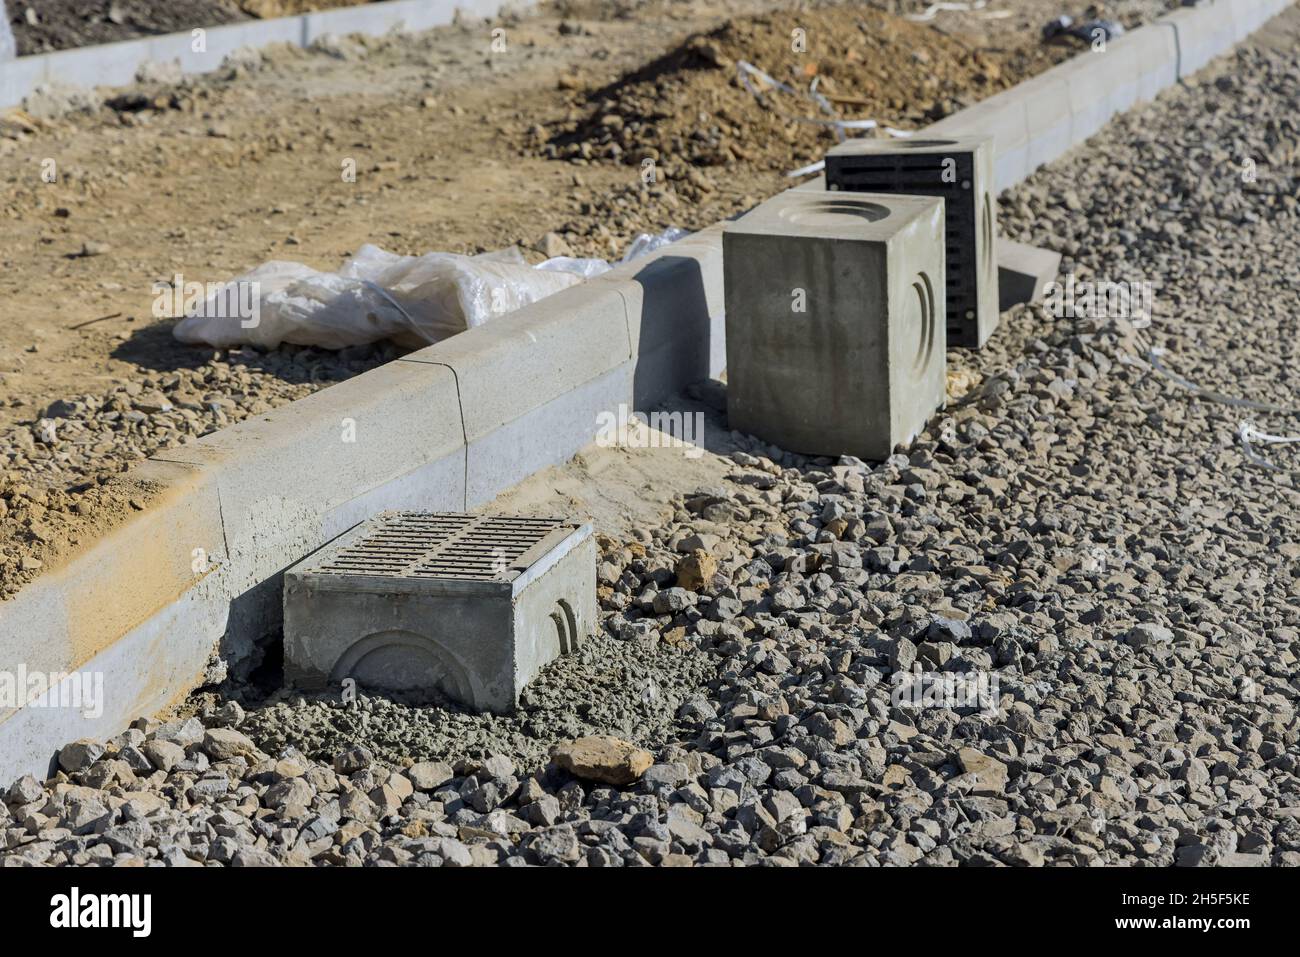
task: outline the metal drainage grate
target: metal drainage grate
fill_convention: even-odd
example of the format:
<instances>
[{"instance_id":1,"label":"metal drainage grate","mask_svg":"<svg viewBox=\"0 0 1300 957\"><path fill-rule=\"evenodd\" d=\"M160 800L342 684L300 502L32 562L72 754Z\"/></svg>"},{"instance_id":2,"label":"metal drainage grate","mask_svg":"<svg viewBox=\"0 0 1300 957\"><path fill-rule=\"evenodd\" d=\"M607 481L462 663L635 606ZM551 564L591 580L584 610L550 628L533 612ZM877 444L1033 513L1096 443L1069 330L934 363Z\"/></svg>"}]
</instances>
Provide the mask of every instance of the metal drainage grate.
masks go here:
<instances>
[{"instance_id":1,"label":"metal drainage grate","mask_svg":"<svg viewBox=\"0 0 1300 957\"><path fill-rule=\"evenodd\" d=\"M311 571L322 574L408 578L489 581L505 577L525 553L566 523L562 519L503 516L475 516L458 513L393 512L379 515L368 532L350 544L324 556Z\"/></svg>"}]
</instances>

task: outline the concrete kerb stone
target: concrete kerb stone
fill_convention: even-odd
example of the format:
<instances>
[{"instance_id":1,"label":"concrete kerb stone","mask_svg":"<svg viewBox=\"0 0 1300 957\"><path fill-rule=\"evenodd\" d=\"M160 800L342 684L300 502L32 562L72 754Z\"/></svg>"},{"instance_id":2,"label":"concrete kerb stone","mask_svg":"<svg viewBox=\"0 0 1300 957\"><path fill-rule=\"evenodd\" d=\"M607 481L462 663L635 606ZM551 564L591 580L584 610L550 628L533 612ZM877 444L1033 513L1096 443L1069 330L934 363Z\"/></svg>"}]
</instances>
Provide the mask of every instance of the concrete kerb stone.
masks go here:
<instances>
[{"instance_id":1,"label":"concrete kerb stone","mask_svg":"<svg viewBox=\"0 0 1300 957\"><path fill-rule=\"evenodd\" d=\"M392 32L413 32L451 23L457 16L490 18L509 7L521 8L531 6L530 0L505 3L500 0L405 0L394 0L394 2L370 4L359 7L309 12L302 16L303 44L307 45L326 34L364 33L374 35Z\"/></svg>"},{"instance_id":2,"label":"concrete kerb stone","mask_svg":"<svg viewBox=\"0 0 1300 957\"><path fill-rule=\"evenodd\" d=\"M154 459L204 468L215 476L221 496L224 533L232 554L258 554L250 572L254 575L276 571L291 563L266 547L272 543L305 550L287 553L292 559L332 538L302 524L318 525L322 514L433 462L451 458L459 468L448 470L463 473L463 432L456 383L449 370L421 364L395 362L382 366L258 417L216 432L194 443L162 452ZM441 500L453 506L464 500L460 480L453 482Z\"/></svg>"},{"instance_id":3,"label":"concrete kerb stone","mask_svg":"<svg viewBox=\"0 0 1300 957\"><path fill-rule=\"evenodd\" d=\"M1169 23L1178 31L1179 79L1187 78L1223 52L1246 38L1290 6L1295 0L1216 0L1216 3L1205 3L1177 10L1161 18L1161 23Z\"/></svg>"},{"instance_id":4,"label":"concrete kerb stone","mask_svg":"<svg viewBox=\"0 0 1300 957\"><path fill-rule=\"evenodd\" d=\"M1069 150L1077 142L1072 134L1072 117L1069 99L1069 85L1061 73L1049 71L1016 88L1025 104L1028 137L1027 162L1031 171ZM1093 54L1080 54L1085 57Z\"/></svg>"},{"instance_id":5,"label":"concrete kerb stone","mask_svg":"<svg viewBox=\"0 0 1300 957\"><path fill-rule=\"evenodd\" d=\"M189 72L204 72L218 68L225 57L240 49L258 48L277 43L305 46L305 17L288 17L245 23L236 23L208 28L205 32L205 50L195 51L193 57L181 57L182 68ZM166 35L155 40L158 49L167 49L163 42L176 35ZM189 33L182 33L178 37L192 47L193 36Z\"/></svg>"},{"instance_id":6,"label":"concrete kerb stone","mask_svg":"<svg viewBox=\"0 0 1300 957\"><path fill-rule=\"evenodd\" d=\"M1146 43L1139 57L1139 102L1152 101L1161 91L1177 83L1179 74L1179 55L1177 30L1173 24L1161 20L1152 25L1153 29L1146 37Z\"/></svg>"},{"instance_id":7,"label":"concrete kerb stone","mask_svg":"<svg viewBox=\"0 0 1300 957\"><path fill-rule=\"evenodd\" d=\"M1072 118L1069 146L1077 145L1094 135L1116 114L1123 112L1173 82L1176 72L1176 50L1170 42L1172 32L1168 27L1126 35L1109 42L1104 51L1087 52L1045 74L1059 76L1067 86L1068 109ZM1143 65L1150 60L1152 67L1151 76L1164 76L1166 82L1160 85L1148 81L1144 96ZM1052 153L1034 165L1047 161L1060 153Z\"/></svg>"},{"instance_id":8,"label":"concrete kerb stone","mask_svg":"<svg viewBox=\"0 0 1300 957\"><path fill-rule=\"evenodd\" d=\"M1032 170L1029 161L1029 125L1025 100L1013 95L1017 88L994 96L928 127L922 132L927 136L976 135L991 135L994 142L994 189L999 192L1024 179Z\"/></svg>"},{"instance_id":9,"label":"concrete kerb stone","mask_svg":"<svg viewBox=\"0 0 1300 957\"><path fill-rule=\"evenodd\" d=\"M632 402L635 409L648 410L693 382L721 375L726 365L722 247L722 224L716 224L637 260L618 266L590 283L596 288L617 287L626 299L631 349L635 367Z\"/></svg>"},{"instance_id":10,"label":"concrete kerb stone","mask_svg":"<svg viewBox=\"0 0 1300 957\"><path fill-rule=\"evenodd\" d=\"M194 38L189 34L168 34L149 39L147 62L160 64L175 63L184 74L200 73L216 69L222 62L226 55L247 44L235 41L232 36L231 41L223 44L218 38L208 38L206 49L199 51L194 49Z\"/></svg>"},{"instance_id":11,"label":"concrete kerb stone","mask_svg":"<svg viewBox=\"0 0 1300 957\"><path fill-rule=\"evenodd\" d=\"M23 667L29 672L58 673L78 669L170 605L223 564L227 552L216 484L198 468L149 460L113 482L125 496L150 493L154 496L150 506L91 546L84 554L21 590L14 599L0 607L0 666L8 671ZM0 711L0 722L12 714L11 710Z\"/></svg>"},{"instance_id":12,"label":"concrete kerb stone","mask_svg":"<svg viewBox=\"0 0 1300 957\"><path fill-rule=\"evenodd\" d=\"M1086 61L1081 68L1069 74L1066 80L1067 86L1068 107L1071 117L1071 138L1085 140L1100 131L1111 116L1108 88L1107 63L1103 58L1093 55L1084 54L1080 57Z\"/></svg>"},{"instance_id":13,"label":"concrete kerb stone","mask_svg":"<svg viewBox=\"0 0 1300 957\"><path fill-rule=\"evenodd\" d=\"M1220 0L1219 6L1226 7L1224 13L1231 21L1235 29L1234 42L1239 42L1245 39L1274 17L1291 5L1294 0Z\"/></svg>"},{"instance_id":14,"label":"concrete kerb stone","mask_svg":"<svg viewBox=\"0 0 1300 957\"><path fill-rule=\"evenodd\" d=\"M238 662L279 620L279 574L292 563L366 517L373 508L401 507L412 501L424 509L464 507L465 452L459 400L453 375L440 367L410 363L390 363L318 393L155 457L159 460L195 466L213 476L221 501L222 524L231 561L221 580L231 600L229 620L219 637L225 657Z\"/></svg>"},{"instance_id":15,"label":"concrete kerb stone","mask_svg":"<svg viewBox=\"0 0 1300 957\"><path fill-rule=\"evenodd\" d=\"M38 86L46 81L46 63L44 57L22 57L7 62L0 66L0 108L18 104Z\"/></svg>"},{"instance_id":16,"label":"concrete kerb stone","mask_svg":"<svg viewBox=\"0 0 1300 957\"><path fill-rule=\"evenodd\" d=\"M625 284L586 283L570 288L492 322L405 356L398 364L444 368L453 375L463 413L463 439L466 445L465 500L468 508L485 501L541 468L562 462L597 436L601 413L632 402L632 354Z\"/></svg>"},{"instance_id":17,"label":"concrete kerb stone","mask_svg":"<svg viewBox=\"0 0 1300 957\"><path fill-rule=\"evenodd\" d=\"M1194 73L1292 4L1293 0L1221 0L1169 13L1155 22L1108 42L1105 52L1085 52L1031 79L934 124L922 131L928 136L986 133L994 136L996 189L1001 192L1024 179L1043 163L1051 161L1095 134L1110 117L1158 94L1161 90Z\"/></svg>"},{"instance_id":18,"label":"concrete kerb stone","mask_svg":"<svg viewBox=\"0 0 1300 957\"><path fill-rule=\"evenodd\" d=\"M1069 140L1064 147L1036 153L1033 164L1035 168L1094 135L1115 115L1131 108L1141 99L1141 61L1149 45L1147 33L1127 34L1108 43L1104 51L1086 52L1048 72L1045 76L1059 77L1066 87L1067 109L1072 118L1072 127Z\"/></svg>"},{"instance_id":19,"label":"concrete kerb stone","mask_svg":"<svg viewBox=\"0 0 1300 957\"><path fill-rule=\"evenodd\" d=\"M1110 41L1103 52L1091 54L1103 61L1109 80L1107 91L1107 103L1112 115L1128 111L1141 100L1143 62L1149 58L1157 58L1166 51L1167 28L1150 29L1142 34L1128 34Z\"/></svg>"},{"instance_id":20,"label":"concrete kerb stone","mask_svg":"<svg viewBox=\"0 0 1300 957\"><path fill-rule=\"evenodd\" d=\"M596 440L601 430L603 414L617 416L620 406L631 406L633 366L630 358L605 374L558 395L548 403L531 408L523 415L471 444L467 449L466 508L476 508L541 469L566 462L584 447Z\"/></svg>"},{"instance_id":21,"label":"concrete kerb stone","mask_svg":"<svg viewBox=\"0 0 1300 957\"><path fill-rule=\"evenodd\" d=\"M27 772L42 777L54 771L53 755L63 743L83 738L105 739L121 731L135 716L155 714L179 700L202 680L217 639L223 632L229 607L219 568L86 662L73 666L61 665L54 670L72 672L59 685L0 722L0 781L9 781ZM88 688L96 695L93 701L84 696ZM6 657L7 668L17 667Z\"/></svg>"},{"instance_id":22,"label":"concrete kerb stone","mask_svg":"<svg viewBox=\"0 0 1300 957\"><path fill-rule=\"evenodd\" d=\"M87 87L124 85L132 82L141 63L149 59L149 40L131 40L94 47L96 54L93 58L82 53L83 48L58 51L45 55L45 82L68 86Z\"/></svg>"},{"instance_id":23,"label":"concrete kerb stone","mask_svg":"<svg viewBox=\"0 0 1300 957\"><path fill-rule=\"evenodd\" d=\"M1194 8L1184 8L1170 13L1163 20L1174 25L1178 33L1179 55L1179 79L1186 78L1199 70L1220 53L1234 45L1238 37L1238 28L1233 21L1234 13L1240 14L1245 22L1250 23L1250 11L1239 8L1234 11L1230 2L1206 3ZM1271 6L1267 0L1259 6Z\"/></svg>"},{"instance_id":24,"label":"concrete kerb stone","mask_svg":"<svg viewBox=\"0 0 1300 957\"><path fill-rule=\"evenodd\" d=\"M377 36L393 31L418 31L452 23L458 15L494 16L507 7L525 8L533 5L533 0L516 0L507 4L497 0L391 0L348 9L327 10L287 17L243 22L203 28L204 50L195 51L192 31L20 57L0 65L0 108L18 105L42 82L89 87L126 85L133 81L139 68L148 63L178 63L184 73L203 73L219 68L224 58L240 48L258 48L278 42L306 46L323 35L357 33Z\"/></svg>"},{"instance_id":25,"label":"concrete kerb stone","mask_svg":"<svg viewBox=\"0 0 1300 957\"><path fill-rule=\"evenodd\" d=\"M306 13L302 19L302 42L305 47L326 34L345 35L352 33L367 33L373 35L398 30L420 29L414 21L420 12L421 5L405 2L393 4L386 9L373 13L364 7Z\"/></svg>"}]
</instances>

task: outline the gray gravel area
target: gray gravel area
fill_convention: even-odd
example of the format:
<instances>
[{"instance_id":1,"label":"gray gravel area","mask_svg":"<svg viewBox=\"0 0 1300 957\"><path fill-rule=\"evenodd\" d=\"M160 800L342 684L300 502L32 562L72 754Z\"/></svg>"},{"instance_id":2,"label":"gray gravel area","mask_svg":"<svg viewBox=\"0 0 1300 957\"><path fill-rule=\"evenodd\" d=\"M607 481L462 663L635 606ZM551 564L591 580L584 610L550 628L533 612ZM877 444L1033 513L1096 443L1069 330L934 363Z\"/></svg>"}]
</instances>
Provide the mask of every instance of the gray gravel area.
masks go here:
<instances>
[{"instance_id":1,"label":"gray gravel area","mask_svg":"<svg viewBox=\"0 0 1300 957\"><path fill-rule=\"evenodd\" d=\"M627 641L602 633L547 670L526 689L519 712L507 716L481 715L451 706L412 704L362 693L346 702L340 693L307 697L291 693L275 695L278 700L252 708L242 728L268 753L292 745L310 757L326 760L360 740L380 758L399 765L402 760L455 760L501 754L530 768L545 765L551 745L561 740L595 734L615 735L649 747L660 747L681 733L677 713L685 701L706 696L703 686L716 667L712 657L694 644L667 645L652 634L641 641Z\"/></svg>"},{"instance_id":2,"label":"gray gravel area","mask_svg":"<svg viewBox=\"0 0 1300 957\"><path fill-rule=\"evenodd\" d=\"M347 711L330 701L198 702L202 716L159 726L147 721L106 745L69 745L53 782L22 779L8 790L0 817L3 864L56 863L478 865L1300 865L1300 821L1296 492L1291 474L1252 464L1237 437L1243 408L1200 398L1150 366L1152 346L1169 369L1221 392L1284 404L1297 390L1296 351L1300 69L1288 50L1243 48L1217 72L1138 111L1002 200L1005 232L1065 251L1064 269L1084 277L1157 283L1151 325L1112 318L1059 319L1027 306L1010 313L989 351L953 357L979 384L911 447L882 464L804 459L749 441L724 484L683 495L673 521L633 542L603 542L599 576L604 637L547 669L522 717L497 719L364 700ZM1265 432L1297 429L1293 418L1248 412ZM1297 457L1282 445L1266 451L1284 465ZM900 674L927 689L917 701ZM1259 176L1241 176L1248 156Z\"/></svg>"}]
</instances>

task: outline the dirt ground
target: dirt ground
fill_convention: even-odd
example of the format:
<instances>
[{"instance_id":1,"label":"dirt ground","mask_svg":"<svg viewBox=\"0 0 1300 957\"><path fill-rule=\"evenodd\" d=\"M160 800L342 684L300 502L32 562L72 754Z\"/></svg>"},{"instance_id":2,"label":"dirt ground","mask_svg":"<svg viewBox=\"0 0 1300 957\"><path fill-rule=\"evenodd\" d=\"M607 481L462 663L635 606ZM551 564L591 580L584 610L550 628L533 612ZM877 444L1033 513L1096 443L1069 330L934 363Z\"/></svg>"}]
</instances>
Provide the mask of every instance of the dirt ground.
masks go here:
<instances>
[{"instance_id":1,"label":"dirt ground","mask_svg":"<svg viewBox=\"0 0 1300 957\"><path fill-rule=\"evenodd\" d=\"M358 5L368 0L7 0L6 6L20 56L89 45L114 42L199 27L215 26L250 18L271 18L336 7Z\"/></svg>"},{"instance_id":2,"label":"dirt ground","mask_svg":"<svg viewBox=\"0 0 1300 957\"><path fill-rule=\"evenodd\" d=\"M470 252L519 244L540 258L546 239L579 255L616 256L638 232L708 225L792 184L784 172L819 158L834 134L772 113L814 109L798 100L759 102L738 80L734 60L744 58L779 78L837 94L842 117L871 117L910 129L1004 88L1078 51L1078 46L1043 46L1038 27L1058 9L1046 0L996 4L1002 11L944 14L918 25L863 3L812 5L802 13L773 12L770 0L567 3L524 17L462 24L416 36L336 41L308 51L284 47L237 59L219 72L179 83L105 92L106 104L45 120L17 112L0 121L0 438L12 450L52 402L76 398L91 408L127 384L163 387L175 370L202 370L215 360L211 350L182 347L170 337L171 318L154 316L155 283L224 280L268 259L290 259L329 269L366 241L406 255L436 250ZM13 587L28 554L49 565L79 542L87 513L113 516L125 508L91 507L97 482L128 464L105 457L104 474L74 488L11 457L0 486L11 507L0 518L0 573ZM628 138L620 153L607 148L608 114L619 117ZM654 149L659 169L654 185L643 184L638 154ZM1163 4L1125 3L1120 19L1140 22ZM38 508L15 507L14 488L36 486ZM274 389L260 403L278 404L302 392ZM790 46L796 24L807 33L803 51Z\"/></svg>"}]
</instances>

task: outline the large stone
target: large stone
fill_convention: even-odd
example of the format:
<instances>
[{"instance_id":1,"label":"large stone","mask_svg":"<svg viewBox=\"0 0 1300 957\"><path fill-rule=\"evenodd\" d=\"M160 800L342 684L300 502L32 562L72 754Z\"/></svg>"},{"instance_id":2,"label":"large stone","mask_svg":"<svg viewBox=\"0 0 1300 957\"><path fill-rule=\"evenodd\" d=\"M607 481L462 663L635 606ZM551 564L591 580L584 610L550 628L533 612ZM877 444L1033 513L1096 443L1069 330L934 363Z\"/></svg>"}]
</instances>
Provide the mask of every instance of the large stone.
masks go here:
<instances>
[{"instance_id":1,"label":"large stone","mask_svg":"<svg viewBox=\"0 0 1300 957\"><path fill-rule=\"evenodd\" d=\"M965 747L958 750L958 760L963 772L974 777L975 784L971 793L989 795L1002 794L1008 782L1008 768L1004 763L973 748Z\"/></svg>"},{"instance_id":2,"label":"large stone","mask_svg":"<svg viewBox=\"0 0 1300 957\"><path fill-rule=\"evenodd\" d=\"M557 744L551 751L552 760L560 767L579 778L624 787L639 779L653 763L652 754L624 740L608 736L589 736Z\"/></svg>"},{"instance_id":3,"label":"large stone","mask_svg":"<svg viewBox=\"0 0 1300 957\"><path fill-rule=\"evenodd\" d=\"M185 760L185 749L181 745L171 741L159 740L148 740L140 747L141 751L154 767L164 772L168 772Z\"/></svg>"},{"instance_id":4,"label":"large stone","mask_svg":"<svg viewBox=\"0 0 1300 957\"><path fill-rule=\"evenodd\" d=\"M1158 624L1147 622L1143 622L1136 625L1127 632L1125 638L1126 643L1136 650L1142 650L1148 647L1170 644L1173 640L1173 634L1171 630Z\"/></svg>"},{"instance_id":5,"label":"large stone","mask_svg":"<svg viewBox=\"0 0 1300 957\"><path fill-rule=\"evenodd\" d=\"M451 766L443 762L420 762L413 765L406 771L406 775L416 789L425 792L434 790L452 779L454 775Z\"/></svg>"},{"instance_id":6,"label":"large stone","mask_svg":"<svg viewBox=\"0 0 1300 957\"><path fill-rule=\"evenodd\" d=\"M256 747L247 736L232 728L214 728L207 731L203 740L203 749L213 761L227 760L236 756L254 753Z\"/></svg>"},{"instance_id":7,"label":"large stone","mask_svg":"<svg viewBox=\"0 0 1300 957\"><path fill-rule=\"evenodd\" d=\"M83 770L91 765L105 754L105 749L102 744L92 741L78 741L69 744L60 749L58 756L59 768L68 773L74 773Z\"/></svg>"},{"instance_id":8,"label":"large stone","mask_svg":"<svg viewBox=\"0 0 1300 957\"><path fill-rule=\"evenodd\" d=\"M675 573L677 585L690 591L701 591L707 587L718 570L717 560L702 549L695 549L677 563Z\"/></svg>"},{"instance_id":9,"label":"large stone","mask_svg":"<svg viewBox=\"0 0 1300 957\"><path fill-rule=\"evenodd\" d=\"M5 799L8 804L15 805L25 805L35 801L44 795L44 788L32 775L24 775L12 784L6 794Z\"/></svg>"},{"instance_id":10,"label":"large stone","mask_svg":"<svg viewBox=\"0 0 1300 957\"><path fill-rule=\"evenodd\" d=\"M350 775L370 767L374 760L374 755L370 750L364 747L357 747L336 754L333 759L333 768L337 774Z\"/></svg>"}]
</instances>

